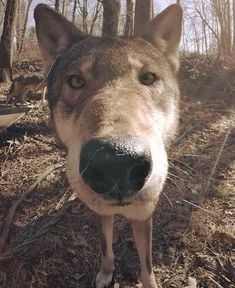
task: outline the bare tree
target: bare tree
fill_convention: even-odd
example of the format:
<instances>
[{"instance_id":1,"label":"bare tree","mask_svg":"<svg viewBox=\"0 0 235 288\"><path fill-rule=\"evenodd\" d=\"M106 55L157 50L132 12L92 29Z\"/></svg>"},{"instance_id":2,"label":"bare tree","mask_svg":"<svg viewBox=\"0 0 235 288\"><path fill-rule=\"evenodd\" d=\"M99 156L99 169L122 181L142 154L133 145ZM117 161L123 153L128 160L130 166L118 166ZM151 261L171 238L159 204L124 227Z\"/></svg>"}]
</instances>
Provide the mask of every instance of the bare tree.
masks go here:
<instances>
[{"instance_id":1,"label":"bare tree","mask_svg":"<svg viewBox=\"0 0 235 288\"><path fill-rule=\"evenodd\" d=\"M233 0L233 54L235 57L235 0Z\"/></svg>"},{"instance_id":2,"label":"bare tree","mask_svg":"<svg viewBox=\"0 0 235 288\"><path fill-rule=\"evenodd\" d=\"M117 35L118 31L119 18L120 10L120 1L118 0L104 0L102 1L103 5L103 21L102 34L105 35L113 35L113 36Z\"/></svg>"},{"instance_id":3,"label":"bare tree","mask_svg":"<svg viewBox=\"0 0 235 288\"><path fill-rule=\"evenodd\" d=\"M65 15L66 6L67 2L66 0L63 0L62 5L62 13L61 11L62 15Z\"/></svg>"},{"instance_id":4,"label":"bare tree","mask_svg":"<svg viewBox=\"0 0 235 288\"><path fill-rule=\"evenodd\" d=\"M94 28L96 21L97 20L102 7L101 3L98 1L97 0L96 6L95 6L91 22L89 34L92 35L93 33Z\"/></svg>"},{"instance_id":5,"label":"bare tree","mask_svg":"<svg viewBox=\"0 0 235 288\"><path fill-rule=\"evenodd\" d=\"M0 25L2 25L4 18L4 14L5 6L3 2L1 2L0 5Z\"/></svg>"},{"instance_id":6,"label":"bare tree","mask_svg":"<svg viewBox=\"0 0 235 288\"><path fill-rule=\"evenodd\" d=\"M139 35L140 34L142 30L144 25L153 17L153 1L151 0L144 0L146 1L140 0L136 0L135 11L134 29L134 33L135 35Z\"/></svg>"},{"instance_id":7,"label":"bare tree","mask_svg":"<svg viewBox=\"0 0 235 288\"><path fill-rule=\"evenodd\" d=\"M55 0L55 10L59 11L60 4L60 0Z\"/></svg>"},{"instance_id":8,"label":"bare tree","mask_svg":"<svg viewBox=\"0 0 235 288\"><path fill-rule=\"evenodd\" d=\"M204 22L203 20L202 22L202 26L204 39L205 47L205 52L209 51L208 50L208 44L207 29L206 29L207 27ZM204 16L204 20L206 17L206 9L204 3L204 1L202 0L201 1L202 12Z\"/></svg>"},{"instance_id":9,"label":"bare tree","mask_svg":"<svg viewBox=\"0 0 235 288\"><path fill-rule=\"evenodd\" d=\"M32 0L28 0L27 6L25 14L24 24L23 27L22 32L19 43L20 43L18 52L20 54L22 50L24 42L24 41L26 30L28 19L29 12L30 6L32 2Z\"/></svg>"},{"instance_id":10,"label":"bare tree","mask_svg":"<svg viewBox=\"0 0 235 288\"><path fill-rule=\"evenodd\" d=\"M126 20L124 34L126 36L132 36L133 34L133 1L131 0L126 0Z\"/></svg>"},{"instance_id":11,"label":"bare tree","mask_svg":"<svg viewBox=\"0 0 235 288\"><path fill-rule=\"evenodd\" d=\"M82 1L83 3L81 4L81 0L78 0L78 4L81 16L82 16L82 31L87 34L88 32L88 26L87 22L88 14L88 0L84 0Z\"/></svg>"},{"instance_id":12,"label":"bare tree","mask_svg":"<svg viewBox=\"0 0 235 288\"><path fill-rule=\"evenodd\" d=\"M73 10L72 15L72 23L75 23L76 12L77 6L77 0L74 0Z\"/></svg>"},{"instance_id":13,"label":"bare tree","mask_svg":"<svg viewBox=\"0 0 235 288\"><path fill-rule=\"evenodd\" d=\"M231 34L230 36L231 31L230 27L227 26L231 26L230 15L230 1L228 0L223 1L217 0L211 0L213 9L218 21L220 28L220 44L218 48L219 53L218 54L218 58L221 62L222 61L226 60L227 57L231 57Z\"/></svg>"},{"instance_id":14,"label":"bare tree","mask_svg":"<svg viewBox=\"0 0 235 288\"><path fill-rule=\"evenodd\" d=\"M25 6L24 0L23 2L23 4L21 0L18 0L18 5L16 13L16 32L15 30L16 34L16 50L19 51L20 43L21 32L22 24L22 20L20 16L21 12L21 7L22 5ZM24 11L25 9L25 8L24 6Z\"/></svg>"},{"instance_id":15,"label":"bare tree","mask_svg":"<svg viewBox=\"0 0 235 288\"><path fill-rule=\"evenodd\" d=\"M12 70L13 44L12 46L13 40L13 33L15 21L18 2L18 0L7 0L6 8L3 26L3 30L1 38L0 47L0 69L2 69L2 74L3 72L2 78L3 82L8 82L12 81Z\"/></svg>"}]
</instances>

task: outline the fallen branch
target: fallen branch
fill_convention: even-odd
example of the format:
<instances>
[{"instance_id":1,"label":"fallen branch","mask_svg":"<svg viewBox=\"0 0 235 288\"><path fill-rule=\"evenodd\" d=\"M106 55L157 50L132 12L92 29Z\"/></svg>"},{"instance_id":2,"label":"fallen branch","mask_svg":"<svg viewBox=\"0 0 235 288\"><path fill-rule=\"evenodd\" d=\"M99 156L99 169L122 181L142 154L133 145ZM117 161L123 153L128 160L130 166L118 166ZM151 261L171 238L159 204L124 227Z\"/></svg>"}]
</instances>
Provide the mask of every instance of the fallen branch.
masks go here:
<instances>
[{"instance_id":1,"label":"fallen branch","mask_svg":"<svg viewBox=\"0 0 235 288\"><path fill-rule=\"evenodd\" d=\"M57 164L50 167L37 178L36 180L20 198L16 200L10 208L4 222L0 237L0 254L2 254L5 248L8 237L9 236L10 228L14 219L15 214L16 210L21 203L34 191L44 178L46 178L49 174L55 170L63 166L61 164Z\"/></svg>"},{"instance_id":2,"label":"fallen branch","mask_svg":"<svg viewBox=\"0 0 235 288\"><path fill-rule=\"evenodd\" d=\"M14 248L14 252L18 254L18 253L26 247L30 245L36 241L40 238L47 233L50 228L59 222L64 215L66 214L68 209L72 206L73 202L74 201L70 201L63 207L54 215L52 216L50 220L35 233L31 238L27 240L15 247ZM9 252L2 255L0 255L0 261L3 260L7 260L15 256L11 253L13 252Z\"/></svg>"},{"instance_id":3,"label":"fallen branch","mask_svg":"<svg viewBox=\"0 0 235 288\"><path fill-rule=\"evenodd\" d=\"M182 199L182 201L188 204L201 210L214 216L218 216L218 214L214 212L208 210L202 207L201 207L198 205L186 200L187 199Z\"/></svg>"},{"instance_id":4,"label":"fallen branch","mask_svg":"<svg viewBox=\"0 0 235 288\"><path fill-rule=\"evenodd\" d=\"M226 143L228 139L228 137L230 133L230 129L229 129L226 134L223 142L221 146L215 162L213 166L209 177L207 182L204 194L206 194L207 193L210 186L211 181L215 171L217 167L221 156Z\"/></svg>"},{"instance_id":5,"label":"fallen branch","mask_svg":"<svg viewBox=\"0 0 235 288\"><path fill-rule=\"evenodd\" d=\"M217 287L222 288L224 287L222 286L211 277L212 276L207 275L207 276Z\"/></svg>"}]
</instances>

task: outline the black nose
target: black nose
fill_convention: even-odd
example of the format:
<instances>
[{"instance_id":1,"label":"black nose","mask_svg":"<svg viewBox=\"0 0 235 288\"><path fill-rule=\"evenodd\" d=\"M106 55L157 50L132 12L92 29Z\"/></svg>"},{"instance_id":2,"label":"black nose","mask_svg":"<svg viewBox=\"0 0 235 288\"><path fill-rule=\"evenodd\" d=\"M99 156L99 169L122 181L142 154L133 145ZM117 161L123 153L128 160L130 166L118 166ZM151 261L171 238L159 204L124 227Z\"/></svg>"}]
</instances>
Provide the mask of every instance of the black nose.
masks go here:
<instances>
[{"instance_id":1,"label":"black nose","mask_svg":"<svg viewBox=\"0 0 235 288\"><path fill-rule=\"evenodd\" d=\"M123 138L94 139L88 142L83 148L80 155L80 173L83 179L95 192L111 198L122 200L124 198L130 197L137 192L143 187L151 169L151 154L148 146L143 139L138 137L128 136Z\"/></svg>"}]
</instances>

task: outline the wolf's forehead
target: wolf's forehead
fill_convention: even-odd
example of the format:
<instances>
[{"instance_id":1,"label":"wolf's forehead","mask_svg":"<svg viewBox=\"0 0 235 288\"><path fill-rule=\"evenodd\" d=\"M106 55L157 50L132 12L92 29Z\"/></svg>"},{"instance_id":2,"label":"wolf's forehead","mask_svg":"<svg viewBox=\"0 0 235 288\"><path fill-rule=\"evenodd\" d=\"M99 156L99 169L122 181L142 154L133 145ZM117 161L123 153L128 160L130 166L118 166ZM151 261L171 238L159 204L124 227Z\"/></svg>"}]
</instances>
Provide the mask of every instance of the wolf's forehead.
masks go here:
<instances>
[{"instance_id":1,"label":"wolf's forehead","mask_svg":"<svg viewBox=\"0 0 235 288\"><path fill-rule=\"evenodd\" d=\"M128 61L128 55L133 51L126 41L116 40L106 38L108 39L88 39L76 45L76 56L75 63L76 61L80 67L80 65L85 66L88 62L92 69L93 75L98 79L102 74L102 78L106 78L109 76L113 75L119 76L125 73L131 69L131 65Z\"/></svg>"},{"instance_id":2,"label":"wolf's forehead","mask_svg":"<svg viewBox=\"0 0 235 288\"><path fill-rule=\"evenodd\" d=\"M93 76L98 79L101 78L107 80L120 77L129 73L133 68L140 69L147 62L152 62L157 55L156 51L152 51L152 49L146 44L139 41L132 41L120 38L89 38L75 44L69 52L67 56L70 60L71 66L72 65L74 69L82 70L87 67L87 68L91 69Z\"/></svg>"}]
</instances>

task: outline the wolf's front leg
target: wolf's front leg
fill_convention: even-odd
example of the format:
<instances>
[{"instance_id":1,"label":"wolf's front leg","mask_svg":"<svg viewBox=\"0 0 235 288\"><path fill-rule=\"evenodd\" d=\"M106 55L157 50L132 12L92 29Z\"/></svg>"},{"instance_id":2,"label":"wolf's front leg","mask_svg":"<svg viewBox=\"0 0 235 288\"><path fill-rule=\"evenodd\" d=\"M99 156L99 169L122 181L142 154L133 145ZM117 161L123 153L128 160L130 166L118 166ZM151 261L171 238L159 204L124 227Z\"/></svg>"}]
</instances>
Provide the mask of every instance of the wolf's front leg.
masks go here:
<instances>
[{"instance_id":1,"label":"wolf's front leg","mask_svg":"<svg viewBox=\"0 0 235 288\"><path fill-rule=\"evenodd\" d=\"M114 267L114 256L112 247L113 235L113 216L98 216L98 220L100 233L101 248L102 254L101 271L97 274L96 279L96 288L108 288L111 283L112 283Z\"/></svg>"},{"instance_id":2,"label":"wolf's front leg","mask_svg":"<svg viewBox=\"0 0 235 288\"><path fill-rule=\"evenodd\" d=\"M155 278L152 269L152 217L146 221L142 222L136 221L132 221L132 225L135 239L136 245L140 259L141 267L141 275L140 275L142 283L144 288L157 288L157 286Z\"/></svg>"}]
</instances>

